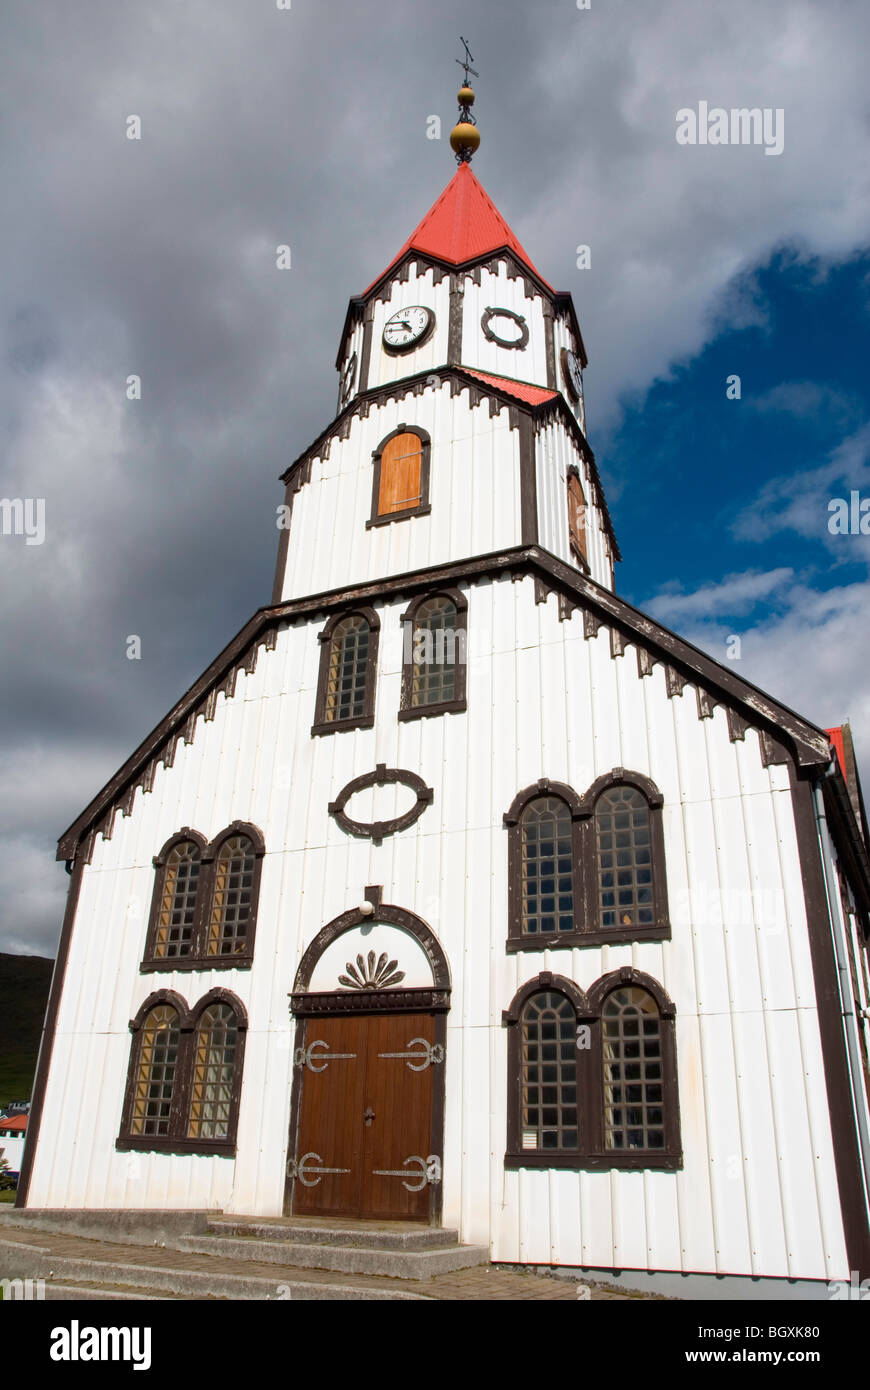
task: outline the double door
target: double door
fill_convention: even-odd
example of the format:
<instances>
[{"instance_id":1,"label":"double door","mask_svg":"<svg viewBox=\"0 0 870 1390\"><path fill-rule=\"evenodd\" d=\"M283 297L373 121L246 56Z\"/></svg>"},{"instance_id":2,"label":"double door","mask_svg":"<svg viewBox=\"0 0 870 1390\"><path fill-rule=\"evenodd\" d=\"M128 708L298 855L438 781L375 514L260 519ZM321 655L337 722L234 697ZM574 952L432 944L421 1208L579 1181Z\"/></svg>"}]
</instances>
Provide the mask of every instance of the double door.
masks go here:
<instances>
[{"instance_id":1,"label":"double door","mask_svg":"<svg viewBox=\"0 0 870 1390\"><path fill-rule=\"evenodd\" d=\"M436 1015L423 1013L307 1017L295 1056L296 1120L288 1165L288 1209L298 1215L430 1221L439 1206L440 1156L433 1143L435 1113L443 1082L443 1046L435 1042Z\"/></svg>"}]
</instances>

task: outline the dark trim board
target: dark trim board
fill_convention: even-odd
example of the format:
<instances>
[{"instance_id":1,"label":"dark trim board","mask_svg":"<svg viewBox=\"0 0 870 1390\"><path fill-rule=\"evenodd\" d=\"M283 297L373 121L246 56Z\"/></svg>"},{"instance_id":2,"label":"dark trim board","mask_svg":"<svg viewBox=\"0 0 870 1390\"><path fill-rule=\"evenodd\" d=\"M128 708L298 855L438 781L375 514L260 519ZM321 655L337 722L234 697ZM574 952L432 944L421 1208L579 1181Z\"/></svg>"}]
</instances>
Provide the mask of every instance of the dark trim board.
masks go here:
<instances>
[{"instance_id":1,"label":"dark trim board","mask_svg":"<svg viewBox=\"0 0 870 1390\"><path fill-rule=\"evenodd\" d=\"M859 1280L870 1276L870 1227L864 1197L861 1155L855 1121L848 1059L841 1012L837 967L812 792L812 775L801 774L790 760L789 772L806 913L834 1156L849 1268L858 1272Z\"/></svg>"},{"instance_id":2,"label":"dark trim board","mask_svg":"<svg viewBox=\"0 0 870 1390\"><path fill-rule=\"evenodd\" d=\"M73 864L56 960L54 967L40 1045L30 1114L15 1202L15 1207L26 1207L33 1167L39 1139L49 1072L52 1058L57 1022L83 874L84 862L80 856Z\"/></svg>"}]
</instances>

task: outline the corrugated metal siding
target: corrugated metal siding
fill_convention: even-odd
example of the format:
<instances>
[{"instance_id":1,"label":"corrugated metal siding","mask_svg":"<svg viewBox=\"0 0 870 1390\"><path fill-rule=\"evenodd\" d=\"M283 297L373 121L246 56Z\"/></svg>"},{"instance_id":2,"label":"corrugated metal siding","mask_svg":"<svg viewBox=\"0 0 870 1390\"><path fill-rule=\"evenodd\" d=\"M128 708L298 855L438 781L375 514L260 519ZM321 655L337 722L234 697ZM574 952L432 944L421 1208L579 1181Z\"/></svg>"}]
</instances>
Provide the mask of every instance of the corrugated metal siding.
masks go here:
<instances>
[{"instance_id":1,"label":"corrugated metal siding","mask_svg":"<svg viewBox=\"0 0 870 1390\"><path fill-rule=\"evenodd\" d=\"M613 572L601 523L601 511L593 502L594 494L588 468L574 442L560 422L551 422L541 428L536 435L536 470L539 536L539 543L568 564L576 565L569 543L567 496L568 468L574 466L578 469L587 505L587 555L592 579L608 588L613 588Z\"/></svg>"},{"instance_id":2,"label":"corrugated metal siding","mask_svg":"<svg viewBox=\"0 0 870 1390\"><path fill-rule=\"evenodd\" d=\"M527 299L522 278L511 280L507 277L505 262L500 262L498 275L486 269L481 269L479 286L467 275L463 277L464 290L462 363L482 371L531 383L546 388L548 384L543 306L544 302L539 294ZM529 330L529 342L524 349L506 348L486 339L482 327L482 319L486 308L507 309L525 319ZM493 331L501 333L503 328L497 322L492 325Z\"/></svg>"},{"instance_id":3,"label":"corrugated metal siding","mask_svg":"<svg viewBox=\"0 0 870 1390\"><path fill-rule=\"evenodd\" d=\"M488 1241L497 1260L829 1278L847 1275L787 769L762 766L755 732L731 744L723 710L701 722L692 688L669 701L660 667L641 680L632 648L613 660L606 630L584 641L581 617L559 623L555 598L536 606L532 580L482 583L468 589L470 649L467 714L399 724L399 649L382 645L374 729L311 739L318 660L317 624L287 627L229 701L219 697L213 722L197 724L193 744L179 748L173 769L158 768L151 794L137 793L130 818L117 816L112 840L98 842L82 885L31 1192L32 1205L219 1206L231 1211L272 1214L280 1210L290 1101L292 1053L286 1001L302 950L325 923L360 900L366 883L384 884L384 897L427 919L444 946L454 979L445 1075L444 1222L459 1225L464 1239ZM506 1038L500 1015L522 983L544 970L566 974L585 987L624 963L658 978L675 1002L684 1168L680 1173L505 1172ZM501 817L517 791L543 775L584 788L615 765L650 775L662 791L673 941L506 955L507 837ZM154 987L173 987L192 1003L215 984L232 988L250 1016L237 1160L117 1154L114 1150L129 1055L128 1021ZM183 824L212 836L235 818L253 820L267 840L253 970L139 975L156 851ZM344 836L325 810L345 782L381 763L417 770L434 789L435 801L413 827L378 846ZM382 631L397 630L402 603L381 608Z\"/></svg>"},{"instance_id":4,"label":"corrugated metal siding","mask_svg":"<svg viewBox=\"0 0 870 1390\"><path fill-rule=\"evenodd\" d=\"M284 600L333 589L520 544L519 431L510 428L508 407L492 418L485 402L471 409L468 390L451 397L449 382L415 397L373 406L368 419L354 418L347 440L333 439L328 459L313 461L310 481L294 498L283 592ZM431 435L430 514L366 529L372 506L373 468L372 453L399 424L413 421Z\"/></svg>"}]
</instances>

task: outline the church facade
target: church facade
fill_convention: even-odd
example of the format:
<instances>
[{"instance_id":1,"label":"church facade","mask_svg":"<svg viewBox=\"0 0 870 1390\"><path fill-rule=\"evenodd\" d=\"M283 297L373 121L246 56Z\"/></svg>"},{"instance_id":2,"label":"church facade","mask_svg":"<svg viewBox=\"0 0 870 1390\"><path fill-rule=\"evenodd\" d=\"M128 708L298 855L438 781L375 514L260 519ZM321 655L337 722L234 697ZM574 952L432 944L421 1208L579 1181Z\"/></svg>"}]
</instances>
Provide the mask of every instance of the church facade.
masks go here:
<instances>
[{"instance_id":1,"label":"church facade","mask_svg":"<svg viewBox=\"0 0 870 1390\"><path fill-rule=\"evenodd\" d=\"M481 187L463 147L455 176L388 268L349 307L339 343L337 415L286 472L274 593L59 841L72 879L40 1059L19 1204L43 1208L200 1208L242 1214L352 1217L444 1223L503 1262L825 1280L868 1273L868 926L870 866L860 788L827 734L617 597L617 542L586 430L583 399L584 344L570 295L552 290Z\"/></svg>"}]
</instances>

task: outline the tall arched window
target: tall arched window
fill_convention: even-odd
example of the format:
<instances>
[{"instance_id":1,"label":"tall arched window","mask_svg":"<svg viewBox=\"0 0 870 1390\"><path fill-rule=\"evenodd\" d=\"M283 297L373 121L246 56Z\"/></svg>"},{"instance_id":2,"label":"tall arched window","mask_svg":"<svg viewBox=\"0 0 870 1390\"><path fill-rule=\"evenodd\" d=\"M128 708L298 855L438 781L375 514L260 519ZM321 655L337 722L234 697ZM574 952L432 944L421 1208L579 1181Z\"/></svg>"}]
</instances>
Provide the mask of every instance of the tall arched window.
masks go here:
<instances>
[{"instance_id":1,"label":"tall arched window","mask_svg":"<svg viewBox=\"0 0 870 1390\"><path fill-rule=\"evenodd\" d=\"M246 954L249 949L249 928L255 907L258 863L254 845L248 835L231 835L223 840L214 860L213 883L208 930L207 953L209 957Z\"/></svg>"},{"instance_id":2,"label":"tall arched window","mask_svg":"<svg viewBox=\"0 0 870 1390\"><path fill-rule=\"evenodd\" d=\"M521 1087L521 1140L523 1150L576 1150L578 1146L577 1060L575 1011L567 997L554 991L535 993L524 1005L521 1027L522 1068Z\"/></svg>"},{"instance_id":3,"label":"tall arched window","mask_svg":"<svg viewBox=\"0 0 870 1390\"><path fill-rule=\"evenodd\" d=\"M204 837L185 828L170 839L153 861L156 873L145 955L146 959L161 963L168 968L186 964L186 958L195 955L202 857L206 844Z\"/></svg>"},{"instance_id":4,"label":"tall arched window","mask_svg":"<svg viewBox=\"0 0 870 1390\"><path fill-rule=\"evenodd\" d=\"M661 1022L656 1002L647 991L637 987L628 986L615 990L607 996L602 1012L602 1041L604 1104L604 1143L606 1149L624 1151L641 1149L660 1150L665 1149L664 1103Z\"/></svg>"},{"instance_id":5,"label":"tall arched window","mask_svg":"<svg viewBox=\"0 0 870 1390\"><path fill-rule=\"evenodd\" d=\"M618 768L598 778L580 799L585 892L584 935L588 945L619 941L670 938L662 815L663 797L653 782L642 774Z\"/></svg>"},{"instance_id":6,"label":"tall arched window","mask_svg":"<svg viewBox=\"0 0 870 1390\"><path fill-rule=\"evenodd\" d=\"M235 1151L247 1017L242 1001L223 989L212 990L190 1011L184 999L172 990L151 994L129 1026L133 1036L121 1128L115 1148L171 1153L232 1155Z\"/></svg>"},{"instance_id":7,"label":"tall arched window","mask_svg":"<svg viewBox=\"0 0 870 1390\"><path fill-rule=\"evenodd\" d=\"M379 525L414 515L429 513L429 468L430 440L425 431L401 425L383 441L373 455L374 466L372 512L367 526Z\"/></svg>"},{"instance_id":8,"label":"tall arched window","mask_svg":"<svg viewBox=\"0 0 870 1390\"><path fill-rule=\"evenodd\" d=\"M541 949L560 944L576 944L583 922L583 889L577 819L579 800L572 789L561 784L542 781L518 795L503 821L509 827L509 927L508 950Z\"/></svg>"},{"instance_id":9,"label":"tall arched window","mask_svg":"<svg viewBox=\"0 0 870 1390\"><path fill-rule=\"evenodd\" d=\"M216 1002L200 1012L194 1033L188 1138L195 1139L223 1140L229 1136L240 1033L235 1010L226 1003Z\"/></svg>"},{"instance_id":10,"label":"tall arched window","mask_svg":"<svg viewBox=\"0 0 870 1390\"><path fill-rule=\"evenodd\" d=\"M580 560L582 566L588 570L587 523L587 514L586 501L578 471L572 468L568 474L567 492L570 548L575 557Z\"/></svg>"},{"instance_id":11,"label":"tall arched window","mask_svg":"<svg viewBox=\"0 0 870 1390\"><path fill-rule=\"evenodd\" d=\"M330 733L340 729L372 727L374 722L375 677L379 621L372 610L365 609L344 615L335 615L320 634L322 651L315 723L312 727L312 734Z\"/></svg>"},{"instance_id":12,"label":"tall arched window","mask_svg":"<svg viewBox=\"0 0 870 1390\"><path fill-rule=\"evenodd\" d=\"M399 719L465 711L467 655L466 634L467 603L460 590L421 597L413 601L403 615L403 681Z\"/></svg>"},{"instance_id":13,"label":"tall arched window","mask_svg":"<svg viewBox=\"0 0 870 1390\"><path fill-rule=\"evenodd\" d=\"M594 820L596 837L599 923L604 928L617 927L652 926L654 922L653 879L649 804L635 786L617 785L602 793L596 803Z\"/></svg>"},{"instance_id":14,"label":"tall arched window","mask_svg":"<svg viewBox=\"0 0 870 1390\"><path fill-rule=\"evenodd\" d=\"M169 1137L174 1102L177 1092L177 1076L181 1036L179 1010L171 1003L157 1003L147 1014L141 1024L135 1058L135 1075L130 1126L131 1135L153 1138Z\"/></svg>"}]
</instances>

